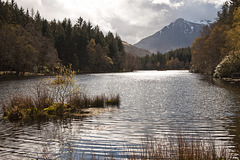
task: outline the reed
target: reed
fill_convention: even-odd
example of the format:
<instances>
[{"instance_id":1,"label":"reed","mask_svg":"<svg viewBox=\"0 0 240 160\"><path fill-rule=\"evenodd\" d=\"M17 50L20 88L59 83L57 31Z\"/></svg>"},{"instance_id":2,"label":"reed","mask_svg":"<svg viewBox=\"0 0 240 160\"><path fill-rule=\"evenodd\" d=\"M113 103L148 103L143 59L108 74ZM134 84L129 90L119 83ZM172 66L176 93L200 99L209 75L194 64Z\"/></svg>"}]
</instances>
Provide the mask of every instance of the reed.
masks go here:
<instances>
[{"instance_id":1,"label":"reed","mask_svg":"<svg viewBox=\"0 0 240 160\"><path fill-rule=\"evenodd\" d=\"M120 95L118 94L116 95L112 94L111 93L110 98L107 99L107 105L118 106L120 105Z\"/></svg>"},{"instance_id":2,"label":"reed","mask_svg":"<svg viewBox=\"0 0 240 160\"><path fill-rule=\"evenodd\" d=\"M100 108L105 106L105 98L106 100L105 95L103 95L97 96L99 95L95 96L91 99L91 107L98 107L96 108L100 107Z\"/></svg>"},{"instance_id":3,"label":"reed","mask_svg":"<svg viewBox=\"0 0 240 160\"><path fill-rule=\"evenodd\" d=\"M149 139L141 145L140 150L138 155L134 154L134 152L128 151L129 155L128 154L128 159L131 160L139 159L144 160L148 159L155 160L209 160L233 160L234 158L233 154L226 148L222 147L223 148L216 148L216 144L212 141L204 142L205 141L198 139L200 138L193 138L190 141L185 138L181 137L183 136L178 136L177 138L177 142L175 143L169 140L167 144L158 140L149 140Z\"/></svg>"},{"instance_id":4,"label":"reed","mask_svg":"<svg viewBox=\"0 0 240 160\"><path fill-rule=\"evenodd\" d=\"M112 94L108 97L107 98L104 94L90 97L85 94L75 94L69 99L67 101L68 104L76 108L76 109L91 108L99 108L107 106L119 106L120 104L120 98L119 94L115 95Z\"/></svg>"},{"instance_id":5,"label":"reed","mask_svg":"<svg viewBox=\"0 0 240 160\"><path fill-rule=\"evenodd\" d=\"M121 157L121 152L116 155L112 152L105 153L105 157L99 157L93 152L86 156L84 152L80 153L74 153L70 143L67 143L66 151L63 155L59 155L65 159L83 160L91 157L90 159L96 160L100 158L107 160L123 159L130 160L235 160L233 154L226 148L222 147L222 149L216 147L215 143L210 140L208 142L204 141L199 138L193 138L190 140L181 136L179 136L176 141L164 141L153 139L147 138L147 140L142 141L142 143L137 151L130 148L130 146L126 147L124 153L122 153L123 157ZM172 137L168 137L168 139L175 139ZM43 154L46 155L48 154ZM49 157L51 156L46 156ZM43 157L38 157L41 158Z\"/></svg>"}]
</instances>

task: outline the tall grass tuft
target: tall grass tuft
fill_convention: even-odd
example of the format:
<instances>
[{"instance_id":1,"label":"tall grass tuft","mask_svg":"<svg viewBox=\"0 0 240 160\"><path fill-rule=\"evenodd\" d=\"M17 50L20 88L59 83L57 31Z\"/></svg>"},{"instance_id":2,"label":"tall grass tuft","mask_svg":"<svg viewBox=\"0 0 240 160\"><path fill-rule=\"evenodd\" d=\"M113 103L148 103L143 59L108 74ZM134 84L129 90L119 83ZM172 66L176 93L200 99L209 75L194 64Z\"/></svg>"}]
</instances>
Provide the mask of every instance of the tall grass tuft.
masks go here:
<instances>
[{"instance_id":1,"label":"tall grass tuft","mask_svg":"<svg viewBox=\"0 0 240 160\"><path fill-rule=\"evenodd\" d=\"M115 96L113 95L109 96L111 97L106 97L104 94L90 97L85 94L76 94L70 97L67 101L67 103L77 109L81 109L93 107L91 108L99 108L107 106L119 106L120 104L120 98L119 94Z\"/></svg>"},{"instance_id":2,"label":"tall grass tuft","mask_svg":"<svg viewBox=\"0 0 240 160\"><path fill-rule=\"evenodd\" d=\"M91 107L104 107L105 105L105 98L106 100L105 95L99 95L101 96L96 95L98 96L94 96L91 101Z\"/></svg>"},{"instance_id":3,"label":"tall grass tuft","mask_svg":"<svg viewBox=\"0 0 240 160\"><path fill-rule=\"evenodd\" d=\"M115 95L111 94L110 98L107 99L107 105L118 106L120 105L120 95L119 94Z\"/></svg>"},{"instance_id":4,"label":"tall grass tuft","mask_svg":"<svg viewBox=\"0 0 240 160\"><path fill-rule=\"evenodd\" d=\"M4 115L2 115L6 117L10 120L8 121L17 121L23 119L25 117L26 117L27 112L30 112L34 107L34 102L32 98L28 96L14 95L10 100L9 104L3 104Z\"/></svg>"},{"instance_id":5,"label":"tall grass tuft","mask_svg":"<svg viewBox=\"0 0 240 160\"><path fill-rule=\"evenodd\" d=\"M230 160L234 159L233 154L229 152L226 148L216 148L216 146L214 142L210 140L206 144L204 141L197 138L194 139L194 138L190 141L185 138L181 137L183 136L178 136L176 144L172 141L166 142L162 142L158 140L151 140L147 139L147 141L142 144L140 148L140 154L136 155L134 152L128 151L129 155L128 154L128 159L132 160L139 159L143 160L147 159L160 160L167 160L165 159L174 160Z\"/></svg>"}]
</instances>

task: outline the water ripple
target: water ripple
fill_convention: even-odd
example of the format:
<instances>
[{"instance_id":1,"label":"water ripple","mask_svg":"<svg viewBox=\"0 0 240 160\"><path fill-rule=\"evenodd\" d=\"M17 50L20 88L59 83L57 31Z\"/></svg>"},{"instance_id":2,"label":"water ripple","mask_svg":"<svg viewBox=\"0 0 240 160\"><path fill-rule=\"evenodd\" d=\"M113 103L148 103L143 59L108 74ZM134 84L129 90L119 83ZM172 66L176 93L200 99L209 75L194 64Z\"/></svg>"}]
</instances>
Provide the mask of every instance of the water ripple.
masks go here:
<instances>
[{"instance_id":1,"label":"water ripple","mask_svg":"<svg viewBox=\"0 0 240 160\"><path fill-rule=\"evenodd\" d=\"M120 108L105 112L82 120L76 119L63 123L48 122L41 124L36 124L28 126L17 126L1 121L0 132L0 156L8 159L41 158L48 154L53 158L57 157L61 159L67 158L70 149L76 157L91 157L93 153L100 159L111 153L120 158L126 157L126 145L137 152L146 137L151 137L163 140L168 142L170 136L174 140L179 133L188 138L196 137L205 140L214 140L218 146L228 146L235 149L240 143L239 139L240 131L238 131L240 110L239 108L240 100L240 89L236 89L237 85L230 87L219 82L212 82L205 79L204 76L197 74L192 74L186 71L165 71L161 72L153 71L139 71L141 72L123 73L97 74L81 75L77 76L77 81L82 84L86 85L86 92L91 95L119 93L121 98L121 104ZM23 92L29 89L27 84L40 79L32 79L30 80L0 82L0 102L13 93L18 92ZM214 83L221 83L216 85Z\"/></svg>"}]
</instances>

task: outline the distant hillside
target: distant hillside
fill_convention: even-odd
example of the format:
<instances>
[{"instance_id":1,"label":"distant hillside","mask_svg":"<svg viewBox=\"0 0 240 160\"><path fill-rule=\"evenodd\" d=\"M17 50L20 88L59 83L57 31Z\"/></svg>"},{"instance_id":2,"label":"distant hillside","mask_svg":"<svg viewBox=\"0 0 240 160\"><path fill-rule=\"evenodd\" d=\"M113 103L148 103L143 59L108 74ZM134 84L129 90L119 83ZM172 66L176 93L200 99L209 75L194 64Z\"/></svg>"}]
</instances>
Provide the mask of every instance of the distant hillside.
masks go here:
<instances>
[{"instance_id":1,"label":"distant hillside","mask_svg":"<svg viewBox=\"0 0 240 160\"><path fill-rule=\"evenodd\" d=\"M141 48L149 50L150 52L157 53L158 50L162 53L166 53L168 51L173 50L178 48L187 47L191 46L191 45L195 38L199 36L200 30L207 24L211 22L209 21L193 22L187 21L181 18L180 18L173 22L167 26L166 26L161 30L152 35L141 40L141 41L134 45L135 46L139 48Z\"/></svg>"},{"instance_id":2,"label":"distant hillside","mask_svg":"<svg viewBox=\"0 0 240 160\"><path fill-rule=\"evenodd\" d=\"M131 54L135 56L142 57L147 55L151 55L152 53L145 49L139 48L127 43L127 42L122 41L124 42L122 42L124 46L126 52Z\"/></svg>"}]
</instances>

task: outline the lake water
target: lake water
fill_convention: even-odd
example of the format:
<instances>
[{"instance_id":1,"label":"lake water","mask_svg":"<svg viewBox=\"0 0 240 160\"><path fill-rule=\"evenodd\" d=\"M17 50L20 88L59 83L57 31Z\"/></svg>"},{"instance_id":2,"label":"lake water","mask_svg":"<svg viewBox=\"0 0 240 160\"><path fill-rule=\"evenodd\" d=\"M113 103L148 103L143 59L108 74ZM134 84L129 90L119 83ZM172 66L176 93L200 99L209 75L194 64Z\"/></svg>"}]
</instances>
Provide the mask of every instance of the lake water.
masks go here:
<instances>
[{"instance_id":1,"label":"lake water","mask_svg":"<svg viewBox=\"0 0 240 160\"><path fill-rule=\"evenodd\" d=\"M6 159L41 158L43 157L65 159L71 151L75 158L81 158L82 154L87 159L94 154L100 159L110 152L120 159L124 157L127 146L133 150L137 149L142 142L147 137L169 141L169 137L175 138L177 134L181 133L184 137L196 137L207 141L211 140L215 141L217 147L225 146L238 152L240 145L240 85L218 81L211 81L208 77L198 74L189 73L188 71L136 71L138 72L124 73L92 74L77 75L77 81L85 86L85 92L90 95L97 95L103 93L107 95L120 93L121 103L120 108L107 108L92 116L80 119L67 120L63 122L49 122L24 126L20 126L16 124L10 124L4 121L0 121L0 157ZM32 79L0 81L0 101L7 99L13 94L31 92L31 84L40 79L38 78L30 78Z\"/></svg>"}]
</instances>

